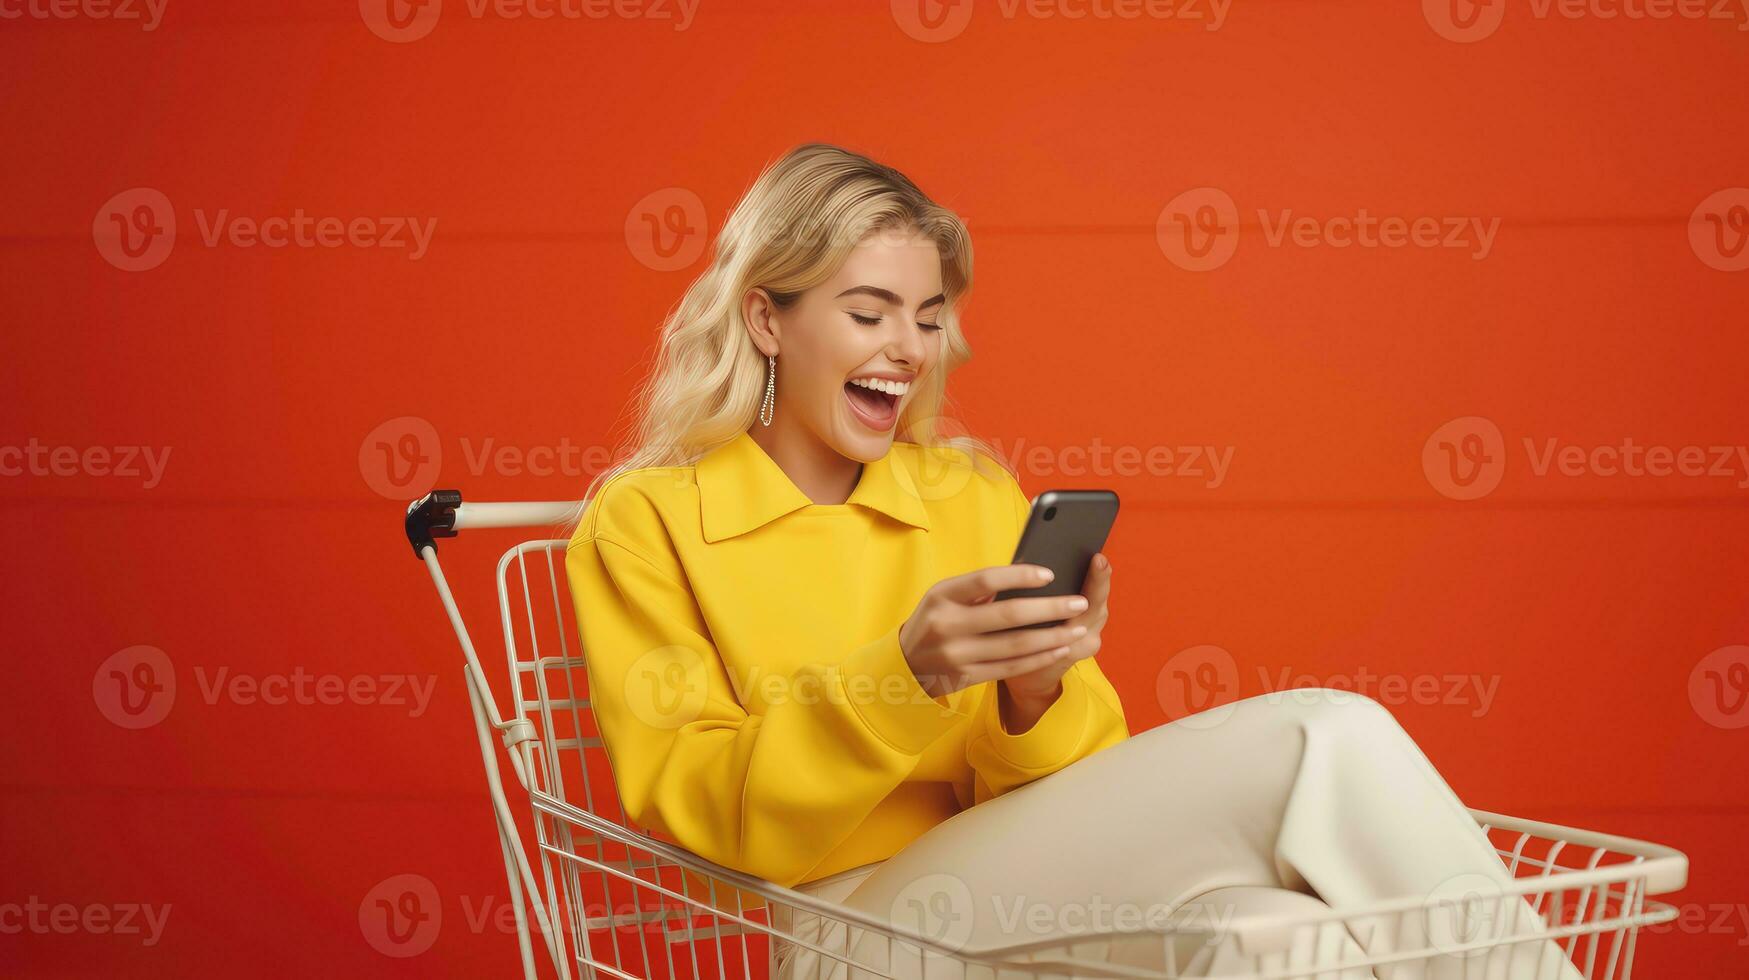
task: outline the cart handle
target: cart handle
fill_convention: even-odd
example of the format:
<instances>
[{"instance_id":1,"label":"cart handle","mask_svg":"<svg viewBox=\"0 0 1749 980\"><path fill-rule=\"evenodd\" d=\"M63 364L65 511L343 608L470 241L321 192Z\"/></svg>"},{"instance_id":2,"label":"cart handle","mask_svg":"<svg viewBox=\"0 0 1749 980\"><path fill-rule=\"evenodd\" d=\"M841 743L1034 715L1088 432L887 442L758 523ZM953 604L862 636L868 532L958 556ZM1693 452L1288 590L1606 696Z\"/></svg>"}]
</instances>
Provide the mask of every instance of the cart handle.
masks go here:
<instances>
[{"instance_id":1,"label":"cart handle","mask_svg":"<svg viewBox=\"0 0 1749 980\"><path fill-rule=\"evenodd\" d=\"M435 539L453 537L463 529L528 527L560 524L568 521L578 508L579 501L517 502L486 502L464 503L460 490L446 489L433 491L409 504L404 524L406 534L415 556L421 558L425 547L435 548Z\"/></svg>"}]
</instances>

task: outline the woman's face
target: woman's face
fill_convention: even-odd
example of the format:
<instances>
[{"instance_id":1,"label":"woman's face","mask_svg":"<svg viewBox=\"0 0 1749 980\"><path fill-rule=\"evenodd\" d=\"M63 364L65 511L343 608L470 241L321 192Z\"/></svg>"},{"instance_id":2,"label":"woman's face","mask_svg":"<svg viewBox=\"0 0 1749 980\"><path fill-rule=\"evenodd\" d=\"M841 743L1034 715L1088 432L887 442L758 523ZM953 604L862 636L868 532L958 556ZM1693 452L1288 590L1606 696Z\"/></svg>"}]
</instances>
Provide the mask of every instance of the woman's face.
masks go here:
<instances>
[{"instance_id":1,"label":"woman's face","mask_svg":"<svg viewBox=\"0 0 1749 980\"><path fill-rule=\"evenodd\" d=\"M805 427L844 456L867 462L882 458L891 446L900 414L916 393L915 382L934 366L942 348L938 316L944 304L940 251L933 241L912 229L882 231L864 239L830 280L804 292L788 311L774 311L779 347L775 415Z\"/></svg>"}]
</instances>

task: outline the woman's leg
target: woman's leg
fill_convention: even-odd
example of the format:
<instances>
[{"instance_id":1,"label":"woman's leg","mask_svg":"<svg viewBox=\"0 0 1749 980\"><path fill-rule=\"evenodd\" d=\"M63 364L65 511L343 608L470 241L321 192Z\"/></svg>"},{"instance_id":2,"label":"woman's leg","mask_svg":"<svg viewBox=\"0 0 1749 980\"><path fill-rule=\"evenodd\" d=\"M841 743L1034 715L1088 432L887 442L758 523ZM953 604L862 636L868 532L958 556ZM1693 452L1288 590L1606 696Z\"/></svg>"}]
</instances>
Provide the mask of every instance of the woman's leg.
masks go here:
<instances>
[{"instance_id":1,"label":"woman's leg","mask_svg":"<svg viewBox=\"0 0 1749 980\"><path fill-rule=\"evenodd\" d=\"M990 950L1114 929L1147 927L1217 889L1274 889L1313 894L1338 911L1392 898L1434 898L1509 881L1508 873L1464 806L1385 707L1351 692L1304 690L1247 699L1146 731L1058 772L949 818L884 863L844 903L969 951ZM1488 957L1378 971L1393 979L1570 978L1578 975L1550 942L1530 942ZM1463 938L1470 923L1447 913L1365 925L1353 938L1373 953ZM1538 927L1530 907L1517 899L1493 924L1520 935ZM864 936L857 959L884 970L886 940ZM929 962L929 980L956 977L951 965ZM1240 911L1217 903L1209 918Z\"/></svg>"},{"instance_id":2,"label":"woman's leg","mask_svg":"<svg viewBox=\"0 0 1749 980\"><path fill-rule=\"evenodd\" d=\"M795 980L829 976L840 961L831 955L823 956L804 944L816 945L839 957L847 956L847 938L844 924L786 904L773 903L770 908L771 925L781 935L795 938L799 942L794 943L775 938L771 940L771 975L774 980ZM796 890L826 902L841 903L877 869L880 861L844 871L819 880L794 886ZM838 969L837 975L842 977L845 971Z\"/></svg>"}]
</instances>

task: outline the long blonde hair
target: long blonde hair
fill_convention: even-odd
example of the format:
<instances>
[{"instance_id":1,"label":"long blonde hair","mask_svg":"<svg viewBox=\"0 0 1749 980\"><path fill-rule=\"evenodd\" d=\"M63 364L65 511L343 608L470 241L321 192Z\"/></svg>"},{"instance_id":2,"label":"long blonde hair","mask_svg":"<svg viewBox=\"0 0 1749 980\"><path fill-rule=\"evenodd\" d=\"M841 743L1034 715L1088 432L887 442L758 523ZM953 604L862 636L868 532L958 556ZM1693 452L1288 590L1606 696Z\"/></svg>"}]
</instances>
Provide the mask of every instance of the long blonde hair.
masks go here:
<instances>
[{"instance_id":1,"label":"long blonde hair","mask_svg":"<svg viewBox=\"0 0 1749 980\"><path fill-rule=\"evenodd\" d=\"M744 323L742 301L749 288L764 287L780 310L836 272L854 246L873 233L914 227L935 242L941 254L945 302L938 315L944 362L913 385L914 394L898 421L895 438L924 446L962 450L975 467L983 453L1013 473L1010 463L976 436L941 431L948 404L946 384L949 373L969 360L972 353L959 324L959 309L973 282L970 235L957 215L932 201L903 173L845 149L821 142L797 146L765 168L729 215L716 238L709 263L663 322L654 364L633 398L634 426L617 463L594 477L570 523L574 527L599 489L619 473L647 467L687 466L753 424L766 386L767 359L753 343Z\"/></svg>"}]
</instances>

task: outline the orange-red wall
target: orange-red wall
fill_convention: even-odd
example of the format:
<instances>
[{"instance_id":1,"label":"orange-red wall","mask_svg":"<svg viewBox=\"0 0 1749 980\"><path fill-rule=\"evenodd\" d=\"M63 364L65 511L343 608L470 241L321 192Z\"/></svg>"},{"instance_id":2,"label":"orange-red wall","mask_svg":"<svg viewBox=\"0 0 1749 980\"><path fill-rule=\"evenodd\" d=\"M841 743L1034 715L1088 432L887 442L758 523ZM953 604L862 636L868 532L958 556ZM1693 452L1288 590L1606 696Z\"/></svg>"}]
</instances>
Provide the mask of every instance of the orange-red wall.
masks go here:
<instances>
[{"instance_id":1,"label":"orange-red wall","mask_svg":"<svg viewBox=\"0 0 1749 980\"><path fill-rule=\"evenodd\" d=\"M1744 16L1657 19L1511 2L1464 30L1442 4L1233 0L1217 26L1206 0L1171 18L1044 17L990 0L955 7L933 35L904 3L702 2L692 20L475 17L463 0L398 36L370 2L169 3L156 26L1 0L0 115L7 142L0 227L7 388L0 445L46 452L0 479L7 557L0 903L172 905L160 943L92 931L0 935L8 975L506 975L514 940L468 914L506 897L452 636L396 525L400 502L435 483L484 499L570 498L596 469L662 317L703 260L670 269L659 252L702 243L763 163L799 140L838 141L900 167L970 223L978 268L966 326L977 356L955 381L967 425L1005 447L1049 446L1047 466L1019 457L1025 490L1107 485L1122 493L1112 619L1101 659L1140 729L1164 722L1185 649L1217 666L1225 697L1263 693L1282 672L1333 684L1365 674L1440 688L1430 700L1374 686L1470 805L1669 842L1694 858L1682 926L1641 937L1637 975L1733 976L1749 958L1749 859L1742 854L1749 709L1741 705L1749 632L1749 402L1743 388L1749 226L1749 30ZM433 230L426 250L209 244L202 232L225 217L414 218ZM221 669L245 676L402 674L435 686L427 711L375 702L274 706L202 690ZM1334 247L1273 235L1282 219L1362 214L1495 226L1488 247ZM361 936L358 907L374 886L398 873L433 881L445 918L431 954L390 959ZM1097 445L1230 451L1225 478L1065 473L1065 453ZM1547 447L1615 447L1730 447L1729 475L1608 475L1608 457L1540 468ZM168 716L138 730L118 725L109 669L135 670L137 645L162 651L178 687ZM133 272L105 220L167 201L177 226L161 265ZM506 539L486 536L444 547L481 638L493 635L487 560ZM1216 217L1230 258L1187 259L1178 214ZM159 480L122 473L87 449L136 446L169 453ZM1495 488L1454 482L1444 443L1503 464ZM572 451L555 472L478 459L486 446ZM374 447L406 437L431 464L400 485ZM689 238L652 243L642 216L692 204ZM1445 675L1474 676L1494 693L1451 692ZM82 454L58 476L52 446Z\"/></svg>"}]
</instances>

